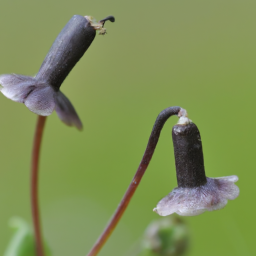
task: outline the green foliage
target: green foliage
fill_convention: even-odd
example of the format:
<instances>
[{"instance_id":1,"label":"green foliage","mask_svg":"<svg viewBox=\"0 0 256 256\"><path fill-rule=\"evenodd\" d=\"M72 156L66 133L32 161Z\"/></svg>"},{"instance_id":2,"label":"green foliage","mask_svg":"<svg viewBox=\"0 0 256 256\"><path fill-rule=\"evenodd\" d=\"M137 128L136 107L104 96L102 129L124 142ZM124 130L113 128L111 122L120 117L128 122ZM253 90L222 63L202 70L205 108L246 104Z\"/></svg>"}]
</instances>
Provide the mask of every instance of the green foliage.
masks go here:
<instances>
[{"instance_id":1,"label":"green foliage","mask_svg":"<svg viewBox=\"0 0 256 256\"><path fill-rule=\"evenodd\" d=\"M18 217L15 217L10 220L9 225L11 228L15 230L15 232L4 254L4 256L36 256L35 249L35 245L33 233L29 225L22 219ZM51 254L48 246L45 245L45 252L46 256L51 256Z\"/></svg>"}]
</instances>

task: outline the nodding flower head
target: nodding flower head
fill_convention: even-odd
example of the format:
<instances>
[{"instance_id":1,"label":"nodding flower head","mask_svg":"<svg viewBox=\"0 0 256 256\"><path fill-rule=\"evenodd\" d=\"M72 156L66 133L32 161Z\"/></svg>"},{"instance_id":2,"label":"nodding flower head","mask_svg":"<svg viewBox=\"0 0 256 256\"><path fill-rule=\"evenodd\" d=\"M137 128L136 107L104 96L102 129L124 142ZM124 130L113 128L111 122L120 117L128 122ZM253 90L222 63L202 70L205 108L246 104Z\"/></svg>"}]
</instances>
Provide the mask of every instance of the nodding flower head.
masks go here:
<instances>
[{"instance_id":1,"label":"nodding flower head","mask_svg":"<svg viewBox=\"0 0 256 256\"><path fill-rule=\"evenodd\" d=\"M87 16L74 15L62 30L54 42L42 64L39 71L35 77L12 74L0 75L0 91L8 98L17 102L23 103L33 112L39 115L46 116L50 115L55 109L61 121L70 126L74 125L79 129L82 129L82 124L73 106L66 96L59 90L62 83L70 72L92 43L96 34L96 30L102 30L106 20L114 21L114 17L110 16L102 20L98 23L92 23L91 17Z\"/></svg>"},{"instance_id":2,"label":"nodding flower head","mask_svg":"<svg viewBox=\"0 0 256 256\"><path fill-rule=\"evenodd\" d=\"M178 123L178 124L173 127L172 133L174 149L176 170L178 186L171 191L168 195L161 200L153 210L161 216L166 216L175 213L185 216L191 216L200 214L206 211L218 210L222 208L226 205L228 200L234 200L239 194L239 188L234 183L239 180L237 176L231 176L216 178L209 178L205 176L204 163L201 138L197 126L188 119L186 115L182 114Z\"/></svg>"}]
</instances>

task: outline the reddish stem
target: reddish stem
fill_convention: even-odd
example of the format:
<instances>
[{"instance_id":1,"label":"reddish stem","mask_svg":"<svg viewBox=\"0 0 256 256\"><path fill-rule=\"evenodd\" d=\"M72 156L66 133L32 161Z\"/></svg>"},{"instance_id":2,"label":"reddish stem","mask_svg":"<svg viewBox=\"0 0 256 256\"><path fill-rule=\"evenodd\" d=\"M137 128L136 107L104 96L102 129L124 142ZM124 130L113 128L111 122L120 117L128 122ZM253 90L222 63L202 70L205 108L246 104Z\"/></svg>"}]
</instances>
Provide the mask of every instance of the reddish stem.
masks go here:
<instances>
[{"instance_id":1,"label":"reddish stem","mask_svg":"<svg viewBox=\"0 0 256 256\"><path fill-rule=\"evenodd\" d=\"M43 132L45 124L46 118L45 116L38 116L37 124L34 136L33 150L32 152L31 173L31 203L32 215L34 232L36 248L36 255L39 256L44 256L44 253L42 237L40 222L40 216L38 200L38 180L39 162L40 150Z\"/></svg>"},{"instance_id":2,"label":"reddish stem","mask_svg":"<svg viewBox=\"0 0 256 256\"><path fill-rule=\"evenodd\" d=\"M122 200L111 219L109 223L87 256L94 256L98 254L98 253L112 233L119 221L126 209L129 203L141 180L146 170L153 155L155 149L162 129L165 123L170 116L174 115L178 115L181 109L180 107L169 107L161 112L158 116L156 120L153 128L144 154L136 173L125 194Z\"/></svg>"}]
</instances>

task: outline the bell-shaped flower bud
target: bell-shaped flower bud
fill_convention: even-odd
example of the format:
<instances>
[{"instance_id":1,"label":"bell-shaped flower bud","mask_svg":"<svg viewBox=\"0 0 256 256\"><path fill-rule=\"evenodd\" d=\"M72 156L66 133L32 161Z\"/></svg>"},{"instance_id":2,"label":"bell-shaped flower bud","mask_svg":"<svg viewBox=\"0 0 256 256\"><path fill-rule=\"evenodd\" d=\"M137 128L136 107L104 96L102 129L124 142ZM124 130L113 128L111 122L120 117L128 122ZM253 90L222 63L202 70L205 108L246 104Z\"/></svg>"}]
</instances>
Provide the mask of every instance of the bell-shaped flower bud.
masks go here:
<instances>
[{"instance_id":1,"label":"bell-shaped flower bud","mask_svg":"<svg viewBox=\"0 0 256 256\"><path fill-rule=\"evenodd\" d=\"M239 194L239 188L234 183L239 180L237 176L232 176L217 178L209 178L205 176L204 163L201 138L197 126L187 118L182 117L178 124L174 126L172 132L174 149L176 170L178 187L174 189L158 203L154 211L163 217L175 213L185 216L191 216L200 214L206 211L218 210L222 208L226 205L228 200L234 200Z\"/></svg>"}]
</instances>

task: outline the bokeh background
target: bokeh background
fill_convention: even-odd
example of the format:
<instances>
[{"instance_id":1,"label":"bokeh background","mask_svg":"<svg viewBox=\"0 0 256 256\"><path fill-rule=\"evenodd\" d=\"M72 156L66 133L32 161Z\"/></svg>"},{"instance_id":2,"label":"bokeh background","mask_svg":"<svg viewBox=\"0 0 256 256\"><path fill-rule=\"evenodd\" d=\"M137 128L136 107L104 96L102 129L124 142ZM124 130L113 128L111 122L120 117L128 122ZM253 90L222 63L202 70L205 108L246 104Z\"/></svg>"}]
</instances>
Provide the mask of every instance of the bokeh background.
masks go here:
<instances>
[{"instance_id":1,"label":"bokeh background","mask_svg":"<svg viewBox=\"0 0 256 256\"><path fill-rule=\"evenodd\" d=\"M40 202L44 235L51 247L54 255L86 255L110 218L134 175L145 149L155 119L160 111L167 107L177 105L187 109L189 116L199 127L202 136L207 177L238 175L241 194L235 201L230 201L224 210L204 213L198 216L184 218L191 231L191 245L188 256L203 255L213 256L236 255L255 255L255 150L255 125L256 37L255 33L256 21L256 2L251 0L223 0L207 1L203 0L163 1L136 0L122 1L118 0L90 1L73 0L51 1L0 1L0 73L15 73L27 75L35 75L51 45L60 31L74 14L91 15L99 20L109 15L116 16L116 23L105 23L109 33L104 36L97 36L87 52L65 81L61 88L73 103L84 125L82 132L64 125L54 112L47 120L43 143L40 170ZM4 251L12 234L7 224L10 217L19 215L31 223L29 191L29 172L31 148L36 116L23 105L15 103L0 95L1 134L0 143L0 256ZM174 116L165 125L153 159L134 197L118 227L100 255L128 255L131 249L141 236L150 221L159 218L152 210L160 199L170 192L176 185L175 167L171 134L172 127L178 120Z\"/></svg>"}]
</instances>

